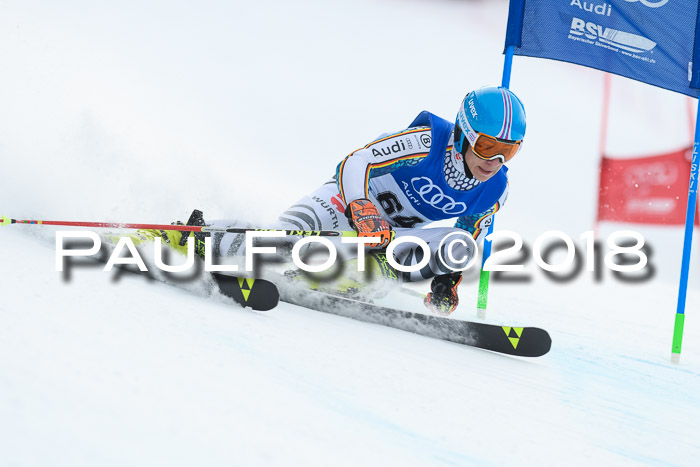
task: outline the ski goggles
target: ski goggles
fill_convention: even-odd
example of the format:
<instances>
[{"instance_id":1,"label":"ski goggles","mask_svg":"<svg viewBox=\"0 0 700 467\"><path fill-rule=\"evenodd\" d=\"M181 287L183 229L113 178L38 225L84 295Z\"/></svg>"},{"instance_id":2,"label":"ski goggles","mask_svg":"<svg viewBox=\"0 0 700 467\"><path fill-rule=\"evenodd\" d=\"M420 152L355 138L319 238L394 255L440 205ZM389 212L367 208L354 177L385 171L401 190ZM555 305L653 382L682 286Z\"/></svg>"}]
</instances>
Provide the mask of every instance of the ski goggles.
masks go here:
<instances>
[{"instance_id":1,"label":"ski goggles","mask_svg":"<svg viewBox=\"0 0 700 467\"><path fill-rule=\"evenodd\" d=\"M504 163L512 159L520 149L523 140L514 141L497 138L475 131L469 126L468 121L465 121L467 128L467 134L463 133L459 125L455 125L455 133L454 138L455 144L455 148L464 156L468 147L464 140L470 144L475 155L483 160L490 160L499 159Z\"/></svg>"}]
</instances>

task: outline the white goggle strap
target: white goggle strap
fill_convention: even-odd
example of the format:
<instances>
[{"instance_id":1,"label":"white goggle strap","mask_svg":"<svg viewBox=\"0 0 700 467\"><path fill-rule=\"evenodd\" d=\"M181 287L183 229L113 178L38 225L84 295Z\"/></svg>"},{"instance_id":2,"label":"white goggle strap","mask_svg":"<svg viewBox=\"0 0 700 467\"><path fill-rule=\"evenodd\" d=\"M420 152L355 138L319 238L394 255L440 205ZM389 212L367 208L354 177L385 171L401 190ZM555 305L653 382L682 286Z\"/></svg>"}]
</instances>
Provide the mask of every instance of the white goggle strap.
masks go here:
<instances>
[{"instance_id":1,"label":"white goggle strap","mask_svg":"<svg viewBox=\"0 0 700 467\"><path fill-rule=\"evenodd\" d=\"M479 135L473 129L470 125L463 106L462 107L459 112L457 117L464 136L469 144L473 147ZM464 147L462 147L462 151L465 151Z\"/></svg>"},{"instance_id":2,"label":"white goggle strap","mask_svg":"<svg viewBox=\"0 0 700 467\"><path fill-rule=\"evenodd\" d=\"M460 120L463 129L466 129L466 140L473 148L480 134L474 131L464 113L465 112L460 112L460 116L464 116L463 121L461 118Z\"/></svg>"}]
</instances>

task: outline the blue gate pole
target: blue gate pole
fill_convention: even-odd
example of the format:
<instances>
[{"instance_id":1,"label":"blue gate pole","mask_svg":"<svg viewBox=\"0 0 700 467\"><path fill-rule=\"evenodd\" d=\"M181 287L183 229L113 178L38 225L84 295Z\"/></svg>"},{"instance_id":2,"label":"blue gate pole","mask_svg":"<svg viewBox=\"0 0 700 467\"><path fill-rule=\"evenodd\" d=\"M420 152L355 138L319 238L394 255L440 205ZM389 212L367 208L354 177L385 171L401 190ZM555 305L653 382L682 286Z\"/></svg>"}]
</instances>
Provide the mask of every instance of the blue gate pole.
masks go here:
<instances>
[{"instance_id":1,"label":"blue gate pole","mask_svg":"<svg viewBox=\"0 0 700 467\"><path fill-rule=\"evenodd\" d=\"M488 298L488 289L490 277L489 272L484 270L484 265L491 253L491 241L485 239L483 247L483 256L479 281L477 307L477 316L484 320L486 311ZM514 50L514 46L508 46L505 51L504 66L501 87L509 88ZM488 228L486 236L490 235L493 231L495 219L495 212L490 225Z\"/></svg>"},{"instance_id":2,"label":"blue gate pole","mask_svg":"<svg viewBox=\"0 0 700 467\"><path fill-rule=\"evenodd\" d=\"M508 46L505 52L504 66L502 80L502 87L509 88L511 75L512 61L514 53L514 46L510 45L512 46Z\"/></svg>"},{"instance_id":3,"label":"blue gate pole","mask_svg":"<svg viewBox=\"0 0 700 467\"><path fill-rule=\"evenodd\" d=\"M698 113L696 116L696 123L694 141L691 164L691 169L688 192L688 197L685 226L682 260L677 309L675 317L672 349L671 362L678 364L680 361L680 357L684 325L686 300L690 260L693 231L697 198L698 174L698 146L700 143L700 129L698 117L700 116L700 98L698 101Z\"/></svg>"}]
</instances>

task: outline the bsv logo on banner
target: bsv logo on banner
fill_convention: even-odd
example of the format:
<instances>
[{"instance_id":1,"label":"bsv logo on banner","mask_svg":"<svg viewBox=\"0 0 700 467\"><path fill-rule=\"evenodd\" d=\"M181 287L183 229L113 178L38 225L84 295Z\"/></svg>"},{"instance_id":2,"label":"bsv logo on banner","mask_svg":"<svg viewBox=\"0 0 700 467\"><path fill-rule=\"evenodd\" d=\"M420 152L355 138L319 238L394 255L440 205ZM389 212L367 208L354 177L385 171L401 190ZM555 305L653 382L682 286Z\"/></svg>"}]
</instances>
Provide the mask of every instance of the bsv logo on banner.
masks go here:
<instances>
[{"instance_id":1,"label":"bsv logo on banner","mask_svg":"<svg viewBox=\"0 0 700 467\"><path fill-rule=\"evenodd\" d=\"M644 5L645 6L651 8L658 8L662 6L663 6L669 2L669 0L623 0L629 3L633 3L638 1Z\"/></svg>"},{"instance_id":2,"label":"bsv logo on banner","mask_svg":"<svg viewBox=\"0 0 700 467\"><path fill-rule=\"evenodd\" d=\"M597 43L636 53L647 52L653 49L657 44L646 37L613 29L606 27L574 17L571 24L570 31L570 35L575 36L581 36L592 41L597 41Z\"/></svg>"},{"instance_id":3,"label":"bsv logo on banner","mask_svg":"<svg viewBox=\"0 0 700 467\"><path fill-rule=\"evenodd\" d=\"M412 186L421 199L429 205L449 215L459 215L467 210L466 204L462 202L457 202L449 196L444 194L440 187L433 184L432 180L426 177L414 177L411 181Z\"/></svg>"}]
</instances>

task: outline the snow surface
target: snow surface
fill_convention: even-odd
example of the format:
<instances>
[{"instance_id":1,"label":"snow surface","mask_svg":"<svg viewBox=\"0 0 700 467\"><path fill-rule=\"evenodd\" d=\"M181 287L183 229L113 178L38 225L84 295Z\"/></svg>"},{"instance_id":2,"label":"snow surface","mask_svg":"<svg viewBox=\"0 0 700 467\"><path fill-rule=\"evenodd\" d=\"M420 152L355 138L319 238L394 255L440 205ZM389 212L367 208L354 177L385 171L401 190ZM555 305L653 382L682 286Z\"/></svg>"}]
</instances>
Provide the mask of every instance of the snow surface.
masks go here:
<instances>
[{"instance_id":1,"label":"snow surface","mask_svg":"<svg viewBox=\"0 0 700 467\"><path fill-rule=\"evenodd\" d=\"M545 327L554 339L551 354L532 360L512 358L283 304L271 312L256 313L136 275L103 273L96 265L73 268L70 281L55 270L55 252L48 227L2 227L0 326L0 466L255 465L696 465L700 450L700 353L698 244L694 244L681 365L669 364L683 229L602 224L601 238L616 230L635 228L653 248L654 278L637 284L621 283L606 270L598 283L585 271L563 284L549 280L528 260L529 283L491 283L487 321ZM341 158L383 132L403 128L423 108L451 119L469 89L500 82L507 2L272 0L265 2L7 1L0 3L0 98L1 214L18 218L169 223L200 207L208 218L240 218L264 224L296 199L329 178ZM496 228L517 231L529 245L546 230L563 230L582 246L579 235L594 227L603 75L597 71L556 62L515 57L511 87L526 104L529 127L525 149L510 163L511 197L496 219ZM675 149L689 143L685 97L615 78L607 150L622 157ZM474 273L460 287L461 304L454 318L476 319L476 278Z\"/></svg>"}]
</instances>

